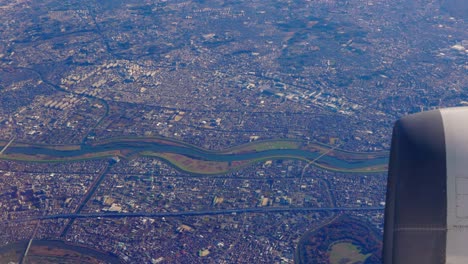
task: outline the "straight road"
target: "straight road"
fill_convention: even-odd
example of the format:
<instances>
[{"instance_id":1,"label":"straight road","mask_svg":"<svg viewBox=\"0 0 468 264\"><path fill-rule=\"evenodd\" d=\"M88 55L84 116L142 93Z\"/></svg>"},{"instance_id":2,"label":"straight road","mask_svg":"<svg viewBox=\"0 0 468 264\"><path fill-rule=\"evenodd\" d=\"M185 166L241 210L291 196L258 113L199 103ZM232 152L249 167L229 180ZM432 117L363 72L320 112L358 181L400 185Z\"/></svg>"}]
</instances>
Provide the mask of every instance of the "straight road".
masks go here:
<instances>
[{"instance_id":1,"label":"straight road","mask_svg":"<svg viewBox=\"0 0 468 264\"><path fill-rule=\"evenodd\" d=\"M113 164L113 162L109 162L102 170L100 174L95 180L90 187L80 203L80 204L76 210L75 210L74 214L79 215L84 206L86 205L89 200L93 195L103 180L110 168ZM60 237L65 237L69 229L73 224L75 218L69 218L68 222L64 227L61 232Z\"/></svg>"},{"instance_id":2,"label":"straight road","mask_svg":"<svg viewBox=\"0 0 468 264\"><path fill-rule=\"evenodd\" d=\"M79 213L61 214L41 216L21 219L17 220L21 222L42 219L40 220L52 219L65 219L88 218L113 218L136 217L169 217L192 216L217 215L252 213L270 213L293 212L335 212L358 211L383 211L385 207L314 207L306 208L284 207L271 207L267 208L252 208L238 209L216 210L193 211L173 212L148 212L126 213L89 213L83 214Z\"/></svg>"}]
</instances>

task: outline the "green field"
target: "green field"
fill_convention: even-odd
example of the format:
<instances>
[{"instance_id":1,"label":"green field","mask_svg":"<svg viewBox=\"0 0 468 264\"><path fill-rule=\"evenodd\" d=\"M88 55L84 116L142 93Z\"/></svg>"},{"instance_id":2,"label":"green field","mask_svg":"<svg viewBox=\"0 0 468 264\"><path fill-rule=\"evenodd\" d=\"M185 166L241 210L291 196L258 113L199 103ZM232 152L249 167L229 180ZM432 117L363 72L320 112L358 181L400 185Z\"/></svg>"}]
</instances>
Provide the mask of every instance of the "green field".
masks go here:
<instances>
[{"instance_id":1,"label":"green field","mask_svg":"<svg viewBox=\"0 0 468 264\"><path fill-rule=\"evenodd\" d=\"M361 249L357 246L349 242L339 242L334 244L333 244L329 250L330 260L330 264L352 264L363 263L371 254L365 255L361 253Z\"/></svg>"}]
</instances>

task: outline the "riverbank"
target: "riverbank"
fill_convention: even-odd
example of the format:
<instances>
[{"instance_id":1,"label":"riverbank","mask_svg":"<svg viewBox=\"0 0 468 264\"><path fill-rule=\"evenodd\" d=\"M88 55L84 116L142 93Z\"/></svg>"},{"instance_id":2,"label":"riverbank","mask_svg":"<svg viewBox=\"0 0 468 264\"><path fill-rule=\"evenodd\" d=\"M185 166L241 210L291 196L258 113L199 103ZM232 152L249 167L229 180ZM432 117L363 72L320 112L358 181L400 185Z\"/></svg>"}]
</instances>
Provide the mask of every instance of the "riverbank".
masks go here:
<instances>
[{"instance_id":1,"label":"riverbank","mask_svg":"<svg viewBox=\"0 0 468 264\"><path fill-rule=\"evenodd\" d=\"M175 140L156 137L133 137L131 138L115 138L90 145L57 145L31 144L20 142L15 142L1 155L0 159L27 162L74 162L84 160L117 157L128 159L138 157L151 157L161 159L183 171L195 174L223 174L237 170L251 164L270 160L289 159L302 160L320 168L334 171L350 173L378 173L387 171L388 153L383 152L367 153L352 152L336 149L331 146L294 140L278 140L256 141L219 151L208 150ZM0 146L7 144L4 140Z\"/></svg>"},{"instance_id":2,"label":"riverbank","mask_svg":"<svg viewBox=\"0 0 468 264\"><path fill-rule=\"evenodd\" d=\"M34 240L29 249L27 257L28 263L63 263L84 263L95 264L104 262L114 264L120 264L121 262L117 256L112 254L99 251L85 247L71 244L58 240ZM15 243L9 244L0 248L0 259L6 263L18 263L22 257L28 244L28 241L21 241Z\"/></svg>"}]
</instances>

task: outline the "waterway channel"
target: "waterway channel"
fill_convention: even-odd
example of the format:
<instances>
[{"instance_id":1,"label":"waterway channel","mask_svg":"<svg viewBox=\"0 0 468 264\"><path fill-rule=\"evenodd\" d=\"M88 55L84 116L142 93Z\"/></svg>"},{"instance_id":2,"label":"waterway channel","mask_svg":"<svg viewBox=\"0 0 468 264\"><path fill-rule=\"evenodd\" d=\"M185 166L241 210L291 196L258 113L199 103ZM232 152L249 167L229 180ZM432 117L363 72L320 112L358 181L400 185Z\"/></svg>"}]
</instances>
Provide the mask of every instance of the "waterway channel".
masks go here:
<instances>
[{"instance_id":1,"label":"waterway channel","mask_svg":"<svg viewBox=\"0 0 468 264\"><path fill-rule=\"evenodd\" d=\"M35 155L44 155L51 159L60 159L67 158L63 161L72 161L75 156L77 160L86 155L89 158L103 158L99 155L93 156L95 154L113 151L127 151L127 153L137 154L142 152L165 153L173 153L199 160L223 162L227 162L251 160L278 159L303 159L311 161L321 157L316 163L339 169L348 170L380 166L388 163L388 156L378 155L369 159L369 154L363 153L360 155L353 154L354 158L349 160L329 155L324 155L320 152L315 152L302 149L275 149L260 151L251 151L243 153L229 154L209 151L187 145L179 146L154 142L136 141L116 141L114 142L96 145L82 145L79 149L71 150L58 150L44 145L18 146L10 146L4 154L7 156L12 154ZM347 153L342 151L343 155L339 155L339 157L346 157ZM357 159L356 156L363 156Z\"/></svg>"}]
</instances>

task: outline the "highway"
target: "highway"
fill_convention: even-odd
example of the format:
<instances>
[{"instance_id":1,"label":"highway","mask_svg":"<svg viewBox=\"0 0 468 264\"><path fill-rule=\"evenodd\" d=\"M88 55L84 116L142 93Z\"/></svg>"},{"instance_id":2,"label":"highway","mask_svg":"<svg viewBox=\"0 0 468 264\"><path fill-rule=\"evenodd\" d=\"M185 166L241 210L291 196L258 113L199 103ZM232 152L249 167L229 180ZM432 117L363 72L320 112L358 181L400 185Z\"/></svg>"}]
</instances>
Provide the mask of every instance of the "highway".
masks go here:
<instances>
[{"instance_id":1,"label":"highway","mask_svg":"<svg viewBox=\"0 0 468 264\"><path fill-rule=\"evenodd\" d=\"M49 215L18 219L15 221L21 222L30 221L39 219L43 220L52 219L65 219L88 218L113 218L136 217L169 217L192 216L215 215L237 214L250 213L270 213L293 212L335 212L358 211L383 211L385 207L311 207L307 208L295 207L270 207L266 208L252 208L238 209L216 210L191 211L171 212L146 212L124 213L77 213L63 214Z\"/></svg>"},{"instance_id":2,"label":"highway","mask_svg":"<svg viewBox=\"0 0 468 264\"><path fill-rule=\"evenodd\" d=\"M94 181L91 185L80 203L80 204L76 210L75 210L74 214L79 214L83 208L87 203L93 195L103 180L105 176L110 169L113 164L114 163L109 163L102 169L100 174ZM69 229L73 224L75 218L70 218L68 222L64 227L61 232L60 238L61 237L65 237Z\"/></svg>"}]
</instances>

